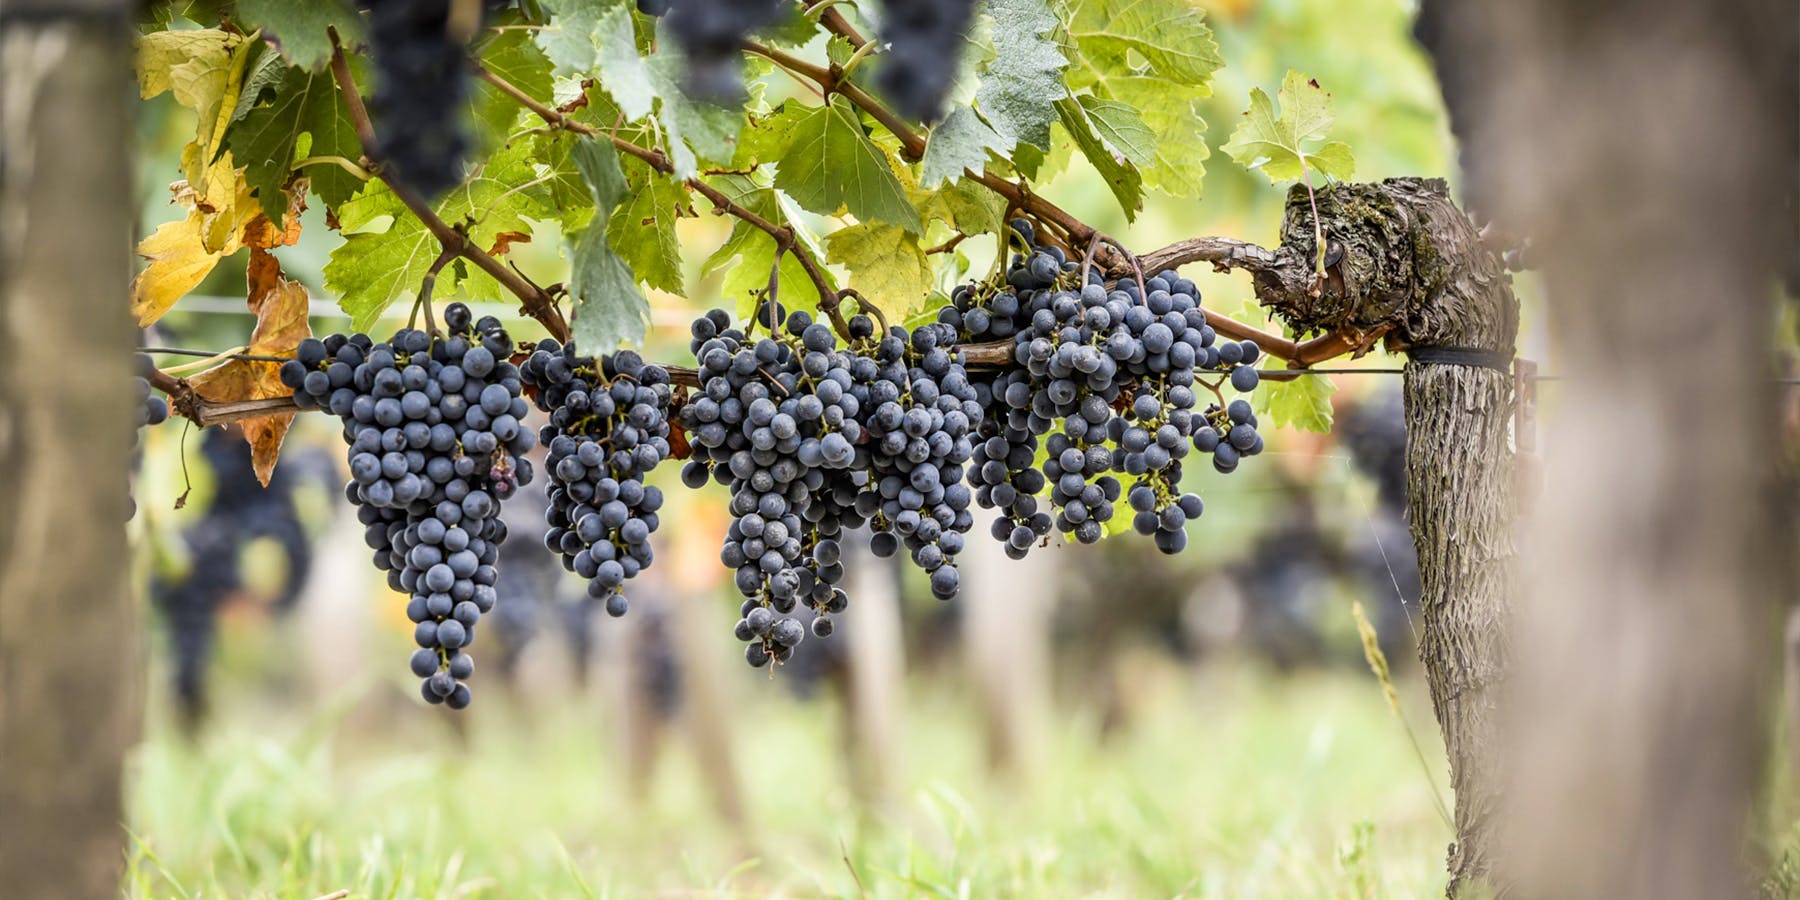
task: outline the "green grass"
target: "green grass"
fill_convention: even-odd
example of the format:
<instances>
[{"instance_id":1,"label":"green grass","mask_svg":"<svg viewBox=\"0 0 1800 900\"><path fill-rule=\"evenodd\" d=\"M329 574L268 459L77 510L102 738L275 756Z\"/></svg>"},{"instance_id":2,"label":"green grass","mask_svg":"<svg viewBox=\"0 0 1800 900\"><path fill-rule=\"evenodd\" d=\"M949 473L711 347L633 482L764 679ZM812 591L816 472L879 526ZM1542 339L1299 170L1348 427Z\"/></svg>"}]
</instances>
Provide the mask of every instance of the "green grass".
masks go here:
<instances>
[{"instance_id":1,"label":"green grass","mask_svg":"<svg viewBox=\"0 0 1800 900\"><path fill-rule=\"evenodd\" d=\"M859 812L849 793L829 705L795 702L749 673L733 707L749 826L741 835L720 820L679 734L664 743L654 781L632 802L614 728L596 701L513 704L497 690L484 695L461 740L431 711L406 709L376 731L337 711L302 715L276 699L225 698L211 733L193 745L155 724L133 761L127 897L312 897L346 889L355 898L738 896L1419 898L1439 894L1447 829L1434 809L1431 789L1371 675L1349 671L1278 680L1230 666L1193 676L1167 669L1145 691L1135 723L1103 742L1087 713L1060 709L1031 775L1008 777L988 773L968 691L940 680L910 684L901 796L879 812ZM1415 685L1402 685L1434 766L1443 760Z\"/></svg>"}]
</instances>

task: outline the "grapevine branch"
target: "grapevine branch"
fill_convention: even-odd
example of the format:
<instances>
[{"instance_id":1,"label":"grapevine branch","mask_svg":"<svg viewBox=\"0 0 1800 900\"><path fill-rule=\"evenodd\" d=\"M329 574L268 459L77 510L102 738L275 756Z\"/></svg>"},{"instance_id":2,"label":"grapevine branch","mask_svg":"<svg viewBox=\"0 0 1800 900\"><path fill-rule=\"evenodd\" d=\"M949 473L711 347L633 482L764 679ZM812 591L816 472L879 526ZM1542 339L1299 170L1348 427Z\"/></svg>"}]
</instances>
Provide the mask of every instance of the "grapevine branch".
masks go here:
<instances>
[{"instance_id":1,"label":"grapevine branch","mask_svg":"<svg viewBox=\"0 0 1800 900\"><path fill-rule=\"evenodd\" d=\"M685 179L683 183L689 189L704 196L717 210L735 217L767 234L777 243L777 259L783 250L794 257L816 288L821 298L820 306L828 313L839 333L847 334L847 325L839 313L838 293L832 288L823 269L799 241L791 228L776 224L735 202L716 188L696 177ZM544 103L478 63L471 62L476 75L532 112L552 127L609 141L620 151L639 159L659 172L673 175L675 166L661 150L643 147L609 132L570 118L560 111Z\"/></svg>"},{"instance_id":2,"label":"grapevine branch","mask_svg":"<svg viewBox=\"0 0 1800 900\"><path fill-rule=\"evenodd\" d=\"M402 181L381 170L382 157L370 117L350 71L335 29L330 29L333 51L330 68L345 103L347 113L367 158L376 163L375 173L439 241L447 252L466 258L521 300L525 313L542 323L551 334L563 340L568 338L568 326L550 295L473 243L435 213L427 202Z\"/></svg>"},{"instance_id":3,"label":"grapevine branch","mask_svg":"<svg viewBox=\"0 0 1800 900\"><path fill-rule=\"evenodd\" d=\"M373 176L381 178L443 246L441 261L465 257L521 300L523 312L542 323L552 336L567 341L569 328L550 293L469 241L465 234L441 219L419 195L381 170L381 155L371 120L351 74L334 29L331 68ZM1282 260L1281 254L1249 242L1219 237L1200 237L1180 241L1135 259L1114 252L1110 271L1160 271L1193 262L1209 262L1221 270L1239 268L1254 272L1275 268ZM899 139L904 157L915 161L923 157L927 139L850 79L842 66L820 66L775 48L747 41L744 48L818 84L825 94L839 93ZM822 267L789 227L770 222L697 177L683 180L685 187L705 197L720 213L730 215L769 235L776 243L776 256L791 254L818 290L821 308L841 334L849 332L840 310L842 299L855 293L832 288ZM1334 333L1306 342L1296 342L1210 312L1207 320L1222 336L1255 342L1267 353L1301 369L1348 352L1362 352L1382 336L1380 331L1356 334ZM172 397L176 411L202 427L300 410L289 397L215 402L198 397L186 380L158 370L148 376L153 386ZM567 116L472 60L474 73L554 127L609 141L616 149L672 176L675 166L661 149L647 148ZM965 175L1005 198L1011 209L1023 210L1067 235L1071 244L1120 244L1024 186L983 171L965 170ZM975 369L1011 366L1013 349L1008 341L963 346L966 363ZM820 11L820 23L861 51L870 43L834 7ZM666 366L674 384L698 387L697 372L690 367Z\"/></svg>"},{"instance_id":4,"label":"grapevine branch","mask_svg":"<svg viewBox=\"0 0 1800 900\"><path fill-rule=\"evenodd\" d=\"M1175 268L1186 262L1206 261L1223 270L1239 268L1254 272L1274 267L1282 258L1279 253L1243 240L1198 236L1143 255L1135 266L1129 258L1117 253L1110 269L1116 274L1131 270L1154 272ZM814 80L828 93L838 92L890 131L901 142L904 155L912 161L922 158L927 140L860 87L848 81L839 66L821 67L774 49L746 42L746 49ZM1375 338L1362 335L1330 335L1300 344L1209 311L1208 322L1220 333L1233 339L1254 341L1265 351L1302 368L1351 350L1367 349ZM963 173L1006 199L1011 208L1023 210L1067 233L1072 246L1089 244L1096 236L1118 248L1123 246L1026 187L984 171L969 169ZM830 32L845 39L858 52L870 42L836 8L824 8L818 20Z\"/></svg>"}]
</instances>

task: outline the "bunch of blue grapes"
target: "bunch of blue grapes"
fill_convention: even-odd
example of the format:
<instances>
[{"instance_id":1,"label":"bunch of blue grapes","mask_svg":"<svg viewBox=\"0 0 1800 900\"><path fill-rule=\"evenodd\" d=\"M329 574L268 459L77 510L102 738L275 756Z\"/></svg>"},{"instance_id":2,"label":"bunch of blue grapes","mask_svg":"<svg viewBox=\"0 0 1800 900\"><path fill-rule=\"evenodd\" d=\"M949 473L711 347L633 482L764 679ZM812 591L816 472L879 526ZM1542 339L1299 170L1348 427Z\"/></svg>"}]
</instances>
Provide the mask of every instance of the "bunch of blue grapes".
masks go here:
<instances>
[{"instance_id":1,"label":"bunch of blue grapes","mask_svg":"<svg viewBox=\"0 0 1800 900\"><path fill-rule=\"evenodd\" d=\"M1143 280L1124 278L1110 289L1097 271L1082 272L1058 247L1038 245L1030 222L1015 219L1012 233L1024 250L1015 256L1002 283L960 287L938 318L968 342L1011 339L1016 366L976 382L985 413L970 470L977 503L998 511L991 533L1017 559L1054 528L1085 544L1100 541L1122 495L1134 512L1132 526L1170 554L1185 547L1185 523L1204 511L1199 496L1180 492L1181 462L1193 448L1212 454L1217 470L1231 472L1241 457L1260 452L1262 445L1245 400L1196 412L1197 389L1250 391L1258 385L1256 344L1223 340L1207 323L1195 284L1168 270ZM1206 438L1210 427L1220 440Z\"/></svg>"},{"instance_id":2,"label":"bunch of blue grapes","mask_svg":"<svg viewBox=\"0 0 1800 900\"><path fill-rule=\"evenodd\" d=\"M1224 474L1235 470L1241 459L1260 454L1264 448L1263 438L1257 430L1259 423L1248 402L1239 398L1222 407L1216 404L1209 405L1203 416L1205 423L1194 432L1192 440L1196 449L1212 455L1214 467Z\"/></svg>"},{"instance_id":3,"label":"bunch of blue grapes","mask_svg":"<svg viewBox=\"0 0 1800 900\"><path fill-rule=\"evenodd\" d=\"M975 0L887 0L882 5L881 36L889 45L876 76L876 85L886 99L902 114L918 120L933 121L940 115L944 99L956 75L957 66L945 64L947 58L954 59L973 18Z\"/></svg>"},{"instance_id":4,"label":"bunch of blue grapes","mask_svg":"<svg viewBox=\"0 0 1800 900\"><path fill-rule=\"evenodd\" d=\"M561 556L564 566L586 580L589 597L603 601L608 614L621 617L629 606L621 586L652 563L651 534L657 530L663 498L660 488L645 483L646 476L671 453L668 416L671 397L670 375L663 367L646 363L637 352L628 350L597 358L580 356L574 345L548 340L539 343L521 368L525 382L537 388L535 403L550 416L539 435L548 452L546 468L550 482L544 546Z\"/></svg>"},{"instance_id":5,"label":"bunch of blue grapes","mask_svg":"<svg viewBox=\"0 0 1800 900\"><path fill-rule=\"evenodd\" d=\"M513 343L496 318L486 317L472 323L470 309L459 303L446 307L447 336L408 328L399 330L389 342L374 342L364 333L304 340L281 370L282 381L294 389L296 405L327 409L342 421L351 475L345 495L356 506L377 566L388 572L389 585L410 595L406 613L415 624L416 651L409 664L427 701L460 709L469 705L473 661L467 652L478 620L494 606L497 550L508 531L498 516L501 503L532 477L532 466L523 456L534 444L534 436L522 421L527 412L519 369L510 362Z\"/></svg>"},{"instance_id":6,"label":"bunch of blue grapes","mask_svg":"<svg viewBox=\"0 0 1800 900\"><path fill-rule=\"evenodd\" d=\"M473 142L462 119L462 109L469 93L470 74L462 35L452 17L452 4L434 0L358 0L368 12L369 51L375 74L375 89L371 102L381 151L400 179L417 191L433 199L462 180L464 160Z\"/></svg>"},{"instance_id":7,"label":"bunch of blue grapes","mask_svg":"<svg viewBox=\"0 0 1800 900\"><path fill-rule=\"evenodd\" d=\"M852 394L863 400L870 449L871 489L859 498L860 509L872 516L876 530L869 546L880 557L892 556L903 543L914 563L928 573L932 594L941 600L956 596L961 581L953 559L964 548L964 535L973 526L972 491L964 479L965 467L973 457L976 426L983 419L978 394L954 346L958 335L953 327L938 322L913 329L893 328L873 347L874 378L858 381Z\"/></svg>"},{"instance_id":8,"label":"bunch of blue grapes","mask_svg":"<svg viewBox=\"0 0 1800 900\"><path fill-rule=\"evenodd\" d=\"M993 539L1004 543L1008 557L1020 560L1053 529L1054 517L1041 507L1040 497L1049 482L1037 462L1040 437L1048 431L1049 420L1032 414L1033 376L1027 368L1012 367L972 377L978 402L984 413L972 451L968 478L978 505L999 511L990 528ZM1019 218L1012 223L1012 237L1031 250L1014 258L1003 283L963 285L953 293L952 304L940 310L939 323L957 329L962 341L970 343L1015 339L1030 328L1039 295L1076 271L1077 265L1066 258L1060 248L1034 246L1031 222Z\"/></svg>"},{"instance_id":9,"label":"bunch of blue grapes","mask_svg":"<svg viewBox=\"0 0 1800 900\"><path fill-rule=\"evenodd\" d=\"M905 545L915 563L927 572L935 595L948 599L960 586L953 560L972 521L963 473L980 410L973 387L953 349L954 330L937 326L881 332L866 314L848 319L844 345L831 327L807 314L764 303L746 328L734 327L729 316L717 309L693 323L691 344L699 369L700 390L681 410L693 453L681 476L693 488L714 480L731 487L730 524L721 554L745 600L736 630L752 666L787 661L808 630L793 613L803 604L813 612L811 631L822 638L833 629L832 615L845 609L843 533L869 524L874 552L889 557Z\"/></svg>"},{"instance_id":10,"label":"bunch of blue grapes","mask_svg":"<svg viewBox=\"0 0 1800 900\"><path fill-rule=\"evenodd\" d=\"M691 93L704 99L727 100L742 97L742 42L751 33L777 20L782 4L776 0L668 0L664 2L640 3L640 9L648 14L665 16L666 27L682 51L686 65L686 86Z\"/></svg>"},{"instance_id":11,"label":"bunch of blue grapes","mask_svg":"<svg viewBox=\"0 0 1800 900\"><path fill-rule=\"evenodd\" d=\"M803 311L788 313L778 305L762 304L753 321L764 326L760 338L732 325L728 314L716 309L693 322L691 347L699 367L700 390L681 410L693 454L682 473L683 482L695 488L712 479L731 487L730 521L720 560L734 571L734 583L744 598L735 632L746 644L746 660L756 667L787 660L806 634L806 626L792 614L802 603L823 614L842 612L849 600L837 586L844 574L838 540L845 528L863 524L853 498L868 482L868 453L856 446L863 438L860 402L852 393L851 355L837 348L837 335ZM827 624L813 628L819 634L830 633Z\"/></svg>"},{"instance_id":12,"label":"bunch of blue grapes","mask_svg":"<svg viewBox=\"0 0 1800 900\"><path fill-rule=\"evenodd\" d=\"M160 424L168 419L170 412L170 407L165 399L155 395L147 377L154 368L154 363L147 354L135 354L135 364L139 373L134 377L135 396L138 402L135 412L135 427L139 428Z\"/></svg>"}]
</instances>

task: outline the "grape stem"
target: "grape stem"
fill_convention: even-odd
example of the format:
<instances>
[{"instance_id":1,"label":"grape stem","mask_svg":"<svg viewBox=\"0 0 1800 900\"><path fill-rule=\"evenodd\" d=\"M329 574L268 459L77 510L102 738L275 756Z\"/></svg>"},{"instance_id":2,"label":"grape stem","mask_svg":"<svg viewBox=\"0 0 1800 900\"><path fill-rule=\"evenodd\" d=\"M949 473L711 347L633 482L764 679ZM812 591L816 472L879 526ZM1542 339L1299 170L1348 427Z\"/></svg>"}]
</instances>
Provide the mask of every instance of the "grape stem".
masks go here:
<instances>
[{"instance_id":1,"label":"grape stem","mask_svg":"<svg viewBox=\"0 0 1800 900\"><path fill-rule=\"evenodd\" d=\"M952 251L970 236L966 233L959 231L939 245L928 248L924 251L927 255L947 253Z\"/></svg>"},{"instance_id":2,"label":"grape stem","mask_svg":"<svg viewBox=\"0 0 1800 900\"><path fill-rule=\"evenodd\" d=\"M344 157L332 155L310 156L295 161L290 167L290 171L296 171L302 168L313 165L336 165L343 169L359 180L366 181L373 177L372 173L355 162Z\"/></svg>"},{"instance_id":3,"label":"grape stem","mask_svg":"<svg viewBox=\"0 0 1800 900\"><path fill-rule=\"evenodd\" d=\"M205 352L187 353L181 355L189 355L202 357L191 362L168 367L166 371L172 374L180 374L197 369L204 369L222 361L248 358L243 353L249 348L240 346L216 353ZM264 357L257 357L258 359L269 360L274 358ZM273 361L285 361L277 359Z\"/></svg>"},{"instance_id":4,"label":"grape stem","mask_svg":"<svg viewBox=\"0 0 1800 900\"><path fill-rule=\"evenodd\" d=\"M451 247L445 247L429 268L423 277L413 308L413 314L408 317L408 328L412 327L418 313L422 308L429 336L437 337L442 336L434 319L431 304L431 298L438 275L445 266L459 255Z\"/></svg>"},{"instance_id":5,"label":"grape stem","mask_svg":"<svg viewBox=\"0 0 1800 900\"><path fill-rule=\"evenodd\" d=\"M842 294L854 298L859 308L876 319L880 329L877 333L885 336L891 328L883 312L878 306L852 289L846 289Z\"/></svg>"},{"instance_id":6,"label":"grape stem","mask_svg":"<svg viewBox=\"0 0 1800 900\"><path fill-rule=\"evenodd\" d=\"M136 353L155 355L171 355L210 358L220 356L220 352L186 348L164 347L140 347L135 350ZM261 355L255 355L244 353L228 353L230 359L284 363L289 357Z\"/></svg>"}]
</instances>

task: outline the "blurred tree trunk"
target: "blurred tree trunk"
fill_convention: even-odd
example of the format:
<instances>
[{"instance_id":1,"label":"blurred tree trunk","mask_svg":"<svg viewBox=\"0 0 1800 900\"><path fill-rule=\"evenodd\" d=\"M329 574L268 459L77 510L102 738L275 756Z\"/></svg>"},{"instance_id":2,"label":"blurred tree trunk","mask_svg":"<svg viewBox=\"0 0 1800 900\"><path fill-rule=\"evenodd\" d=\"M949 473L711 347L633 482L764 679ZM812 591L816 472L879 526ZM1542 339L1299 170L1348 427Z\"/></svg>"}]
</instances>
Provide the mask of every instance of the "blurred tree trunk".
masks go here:
<instances>
[{"instance_id":1,"label":"blurred tree trunk","mask_svg":"<svg viewBox=\"0 0 1800 900\"><path fill-rule=\"evenodd\" d=\"M846 591L854 600L844 614L843 640L847 640L848 676L842 699L843 720L842 737L846 745L851 790L865 809L880 810L894 795L901 782L904 726L905 674L898 560L880 560L867 550L866 542L858 541L845 548L845 555L851 556Z\"/></svg>"},{"instance_id":2,"label":"blurred tree trunk","mask_svg":"<svg viewBox=\"0 0 1800 900\"><path fill-rule=\"evenodd\" d=\"M1020 565L1006 557L999 542L972 539L958 559L962 575L960 618L961 643L965 662L979 696L985 729L988 761L994 771L1015 776L1030 774L1045 730L1050 706L1050 623L1057 597L1062 548L1056 545L1035 550L1030 564Z\"/></svg>"},{"instance_id":3,"label":"blurred tree trunk","mask_svg":"<svg viewBox=\"0 0 1800 900\"><path fill-rule=\"evenodd\" d=\"M1547 389L1560 415L1546 422L1547 489L1531 531L1534 579L1522 598L1517 704L1508 708L1516 784L1509 794L1501 885L1524 897L1728 898L1752 895L1746 839L1768 750L1770 697L1782 635L1777 600L1792 600L1796 581L1776 488L1777 406L1770 362L1775 277L1796 251L1794 209L1784 207L1800 170L1794 5L1770 0L1718 4L1528 1L1484 9L1469 29L1495 48L1506 69L1490 77L1471 134L1493 163L1470 177L1488 184L1499 222L1532 236L1542 256L1564 382Z\"/></svg>"},{"instance_id":4,"label":"blurred tree trunk","mask_svg":"<svg viewBox=\"0 0 1800 900\"><path fill-rule=\"evenodd\" d=\"M7 487L0 532L0 816L0 884L17 897L116 897L124 854L121 785L124 754L137 735L137 628L126 584L128 484L132 437L131 332L125 293L130 271L127 253L134 214L128 159L132 55L123 2L10 0L0 23L0 81L6 93L0 128L0 399L0 465Z\"/></svg>"}]
</instances>

